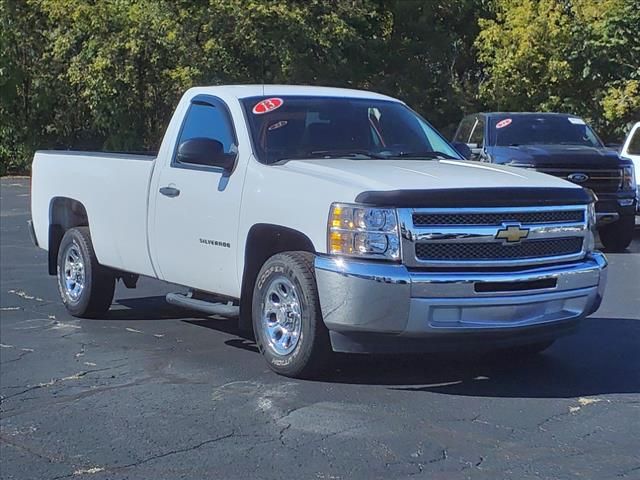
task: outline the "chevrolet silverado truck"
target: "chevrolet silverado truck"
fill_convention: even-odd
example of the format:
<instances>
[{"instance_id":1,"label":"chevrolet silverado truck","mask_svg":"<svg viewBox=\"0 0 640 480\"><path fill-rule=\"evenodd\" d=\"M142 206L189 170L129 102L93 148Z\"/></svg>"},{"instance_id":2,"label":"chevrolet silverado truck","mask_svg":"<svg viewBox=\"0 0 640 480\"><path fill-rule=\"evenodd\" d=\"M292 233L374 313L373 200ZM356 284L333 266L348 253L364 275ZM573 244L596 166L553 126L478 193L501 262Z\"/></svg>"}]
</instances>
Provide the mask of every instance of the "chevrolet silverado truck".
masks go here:
<instances>
[{"instance_id":1,"label":"chevrolet silverado truck","mask_svg":"<svg viewBox=\"0 0 640 480\"><path fill-rule=\"evenodd\" d=\"M53 151L37 151L32 166L32 229L35 242L48 252L48 272L56 277L62 301L72 316L87 317L105 315L112 302L117 280L134 289L140 274L186 287L185 292L166 295L169 303L225 317L238 317L241 328L252 329L257 345L272 369L283 375L301 377L317 374L327 363L333 351L371 353L473 348L528 352L541 351L599 307L606 279L606 258L593 247L594 204L590 193L570 182L532 171L465 161L431 125L399 100L366 91L327 88L270 85L205 87L188 90L175 110L157 155Z\"/></svg>"},{"instance_id":2,"label":"chevrolet silverado truck","mask_svg":"<svg viewBox=\"0 0 640 480\"><path fill-rule=\"evenodd\" d=\"M596 207L597 227L601 241L607 250L622 251L628 247L633 239L636 204L636 187L633 164L630 160L620 157L617 152L607 148L583 119L573 115L550 113L511 113L500 112L474 114L463 118L454 137L455 142L466 143L472 151L474 159L489 163L532 169L565 179L594 191L597 197Z\"/></svg>"}]
</instances>

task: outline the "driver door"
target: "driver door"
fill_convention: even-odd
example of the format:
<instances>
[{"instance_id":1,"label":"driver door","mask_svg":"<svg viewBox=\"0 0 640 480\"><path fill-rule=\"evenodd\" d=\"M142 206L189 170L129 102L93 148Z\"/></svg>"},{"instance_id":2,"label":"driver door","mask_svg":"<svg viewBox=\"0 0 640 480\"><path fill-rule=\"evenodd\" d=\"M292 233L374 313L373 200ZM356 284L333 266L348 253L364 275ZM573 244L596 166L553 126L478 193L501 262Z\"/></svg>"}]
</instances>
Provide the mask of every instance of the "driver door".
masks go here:
<instances>
[{"instance_id":1,"label":"driver door","mask_svg":"<svg viewBox=\"0 0 640 480\"><path fill-rule=\"evenodd\" d=\"M163 280L197 289L231 296L236 295L239 290L236 268L237 235L242 184L242 177L237 170L227 171L220 167L183 163L176 156L178 146L187 140L195 138L207 138L220 142L225 154L237 153L237 139L231 116L225 103L217 97L198 95L192 101L185 115L172 158L165 165L159 176L153 231L153 242L155 246L155 257Z\"/></svg>"}]
</instances>

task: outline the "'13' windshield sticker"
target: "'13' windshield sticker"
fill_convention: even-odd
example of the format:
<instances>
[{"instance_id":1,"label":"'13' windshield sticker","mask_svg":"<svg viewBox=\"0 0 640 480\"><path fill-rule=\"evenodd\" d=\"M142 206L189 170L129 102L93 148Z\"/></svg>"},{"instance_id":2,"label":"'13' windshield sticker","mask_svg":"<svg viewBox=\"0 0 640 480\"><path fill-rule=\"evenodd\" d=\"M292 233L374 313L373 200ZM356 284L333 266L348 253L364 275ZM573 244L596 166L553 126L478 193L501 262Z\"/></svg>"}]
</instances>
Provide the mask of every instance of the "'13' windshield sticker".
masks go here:
<instances>
[{"instance_id":1,"label":"'13' windshield sticker","mask_svg":"<svg viewBox=\"0 0 640 480\"><path fill-rule=\"evenodd\" d=\"M511 118L507 118L497 123L496 126L497 129L501 129L506 127L510 125L512 123L512 119Z\"/></svg>"},{"instance_id":2,"label":"'13' windshield sticker","mask_svg":"<svg viewBox=\"0 0 640 480\"><path fill-rule=\"evenodd\" d=\"M277 109L283 105L283 100L280 98L270 98L263 100L258 103L254 106L252 110L253 114L259 115L271 112Z\"/></svg>"}]
</instances>

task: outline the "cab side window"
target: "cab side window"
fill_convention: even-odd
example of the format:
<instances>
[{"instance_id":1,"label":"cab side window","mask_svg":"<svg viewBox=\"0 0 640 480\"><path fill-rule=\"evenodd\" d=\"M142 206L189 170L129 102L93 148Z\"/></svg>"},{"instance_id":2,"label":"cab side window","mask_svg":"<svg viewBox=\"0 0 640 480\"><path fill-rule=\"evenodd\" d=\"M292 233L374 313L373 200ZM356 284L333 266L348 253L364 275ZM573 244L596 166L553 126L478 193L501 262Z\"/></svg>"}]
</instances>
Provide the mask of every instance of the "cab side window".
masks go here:
<instances>
[{"instance_id":1,"label":"cab side window","mask_svg":"<svg viewBox=\"0 0 640 480\"><path fill-rule=\"evenodd\" d=\"M482 147L484 144L484 131L485 123L484 116L479 116L474 119L475 121L475 125L472 132L468 143L472 143L477 145L478 147Z\"/></svg>"},{"instance_id":2,"label":"cab side window","mask_svg":"<svg viewBox=\"0 0 640 480\"><path fill-rule=\"evenodd\" d=\"M224 153L231 153L235 146L235 135L228 112L222 103L211 100L212 104L202 102L192 103L185 117L178 140L177 145L181 145L184 141L195 138L206 138L216 140L222 144ZM177 166L181 165L174 155L173 165Z\"/></svg>"},{"instance_id":3,"label":"cab side window","mask_svg":"<svg viewBox=\"0 0 640 480\"><path fill-rule=\"evenodd\" d=\"M468 143L476 120L475 116L467 116L462 120L454 137L453 142Z\"/></svg>"},{"instance_id":4,"label":"cab side window","mask_svg":"<svg viewBox=\"0 0 640 480\"><path fill-rule=\"evenodd\" d=\"M627 153L631 155L640 155L640 127L636 128L632 138L631 139L628 146ZM635 174L638 175L638 173Z\"/></svg>"}]
</instances>

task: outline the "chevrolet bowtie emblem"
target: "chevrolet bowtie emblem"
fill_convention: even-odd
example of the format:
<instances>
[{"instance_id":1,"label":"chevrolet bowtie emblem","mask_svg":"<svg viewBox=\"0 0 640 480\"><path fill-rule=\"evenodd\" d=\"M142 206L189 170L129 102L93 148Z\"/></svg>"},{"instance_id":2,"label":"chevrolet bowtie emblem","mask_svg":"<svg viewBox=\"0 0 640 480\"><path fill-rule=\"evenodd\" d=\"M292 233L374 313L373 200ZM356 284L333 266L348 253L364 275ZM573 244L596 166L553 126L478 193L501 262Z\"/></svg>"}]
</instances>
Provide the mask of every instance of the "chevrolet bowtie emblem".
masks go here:
<instances>
[{"instance_id":1,"label":"chevrolet bowtie emblem","mask_svg":"<svg viewBox=\"0 0 640 480\"><path fill-rule=\"evenodd\" d=\"M495 238L499 240L502 240L506 243L512 244L513 243L518 243L522 240L528 237L529 233L529 229L523 228L519 225L503 225L504 227L497 231Z\"/></svg>"}]
</instances>

